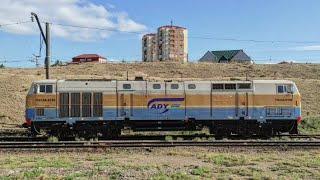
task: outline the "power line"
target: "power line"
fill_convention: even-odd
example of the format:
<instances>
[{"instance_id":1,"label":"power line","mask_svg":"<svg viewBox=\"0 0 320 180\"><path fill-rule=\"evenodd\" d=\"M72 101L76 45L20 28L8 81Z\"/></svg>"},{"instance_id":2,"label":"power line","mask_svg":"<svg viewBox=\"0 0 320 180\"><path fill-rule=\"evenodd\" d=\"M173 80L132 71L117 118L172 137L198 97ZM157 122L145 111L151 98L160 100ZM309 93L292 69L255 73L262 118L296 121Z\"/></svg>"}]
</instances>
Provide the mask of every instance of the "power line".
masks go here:
<instances>
[{"instance_id":1,"label":"power line","mask_svg":"<svg viewBox=\"0 0 320 180\"><path fill-rule=\"evenodd\" d=\"M60 26L71 27L75 28L88 29L100 30L105 31L117 32L126 33L138 34L142 34L144 33L143 31L137 32L139 31L126 31L115 29L106 28L94 27L85 26L73 25L65 24L55 23L51 23L49 24Z\"/></svg>"},{"instance_id":2,"label":"power line","mask_svg":"<svg viewBox=\"0 0 320 180\"><path fill-rule=\"evenodd\" d=\"M188 36L188 38L193 39L208 39L226 41L230 41L245 42L264 43L285 43L304 44L311 44L320 43L320 41L293 41L275 40L264 40L246 39L228 38L220 38L212 36ZM69 27L78 28L89 29L102 30L116 32L122 32L136 34L141 34L144 32L123 31L116 29L105 28L95 27L84 26L72 25L56 23L52 23L50 24L55 25Z\"/></svg>"},{"instance_id":3,"label":"power line","mask_svg":"<svg viewBox=\"0 0 320 180\"><path fill-rule=\"evenodd\" d=\"M27 60L2 60L4 61L0 61L0 63L5 63L6 64L11 63L24 62L31 62Z\"/></svg>"},{"instance_id":4,"label":"power line","mask_svg":"<svg viewBox=\"0 0 320 180\"><path fill-rule=\"evenodd\" d=\"M311 44L320 43L320 41L291 41L273 40L263 40L245 39L227 38L210 37L208 36L189 36L189 38L194 39L210 39L214 40L229 41L247 42L262 43L286 43L303 44Z\"/></svg>"},{"instance_id":5,"label":"power line","mask_svg":"<svg viewBox=\"0 0 320 180\"><path fill-rule=\"evenodd\" d=\"M23 24L30 23L33 21L28 20L30 21L23 21L10 23L4 24L0 24L0 29L2 27L14 25L18 25Z\"/></svg>"},{"instance_id":6,"label":"power line","mask_svg":"<svg viewBox=\"0 0 320 180\"><path fill-rule=\"evenodd\" d=\"M228 38L221 38L214 36L190 35L192 36L188 36L189 39L198 39L211 40L228 41L243 42L262 43L273 43L271 44L280 43L299 44L313 44L320 43L320 41L301 41L281 40L266 40L252 39L248 39ZM122 33L139 34L139 35L144 33L144 31L129 31L121 30L113 28L107 28L88 26L84 26L67 24L57 23L53 23L51 22L50 24L58 26L70 27L74 28L87 29L99 30L104 31L117 32ZM33 22L31 21L20 21L22 22L17 22L5 24L0 24L0 27L23 24Z\"/></svg>"}]
</instances>

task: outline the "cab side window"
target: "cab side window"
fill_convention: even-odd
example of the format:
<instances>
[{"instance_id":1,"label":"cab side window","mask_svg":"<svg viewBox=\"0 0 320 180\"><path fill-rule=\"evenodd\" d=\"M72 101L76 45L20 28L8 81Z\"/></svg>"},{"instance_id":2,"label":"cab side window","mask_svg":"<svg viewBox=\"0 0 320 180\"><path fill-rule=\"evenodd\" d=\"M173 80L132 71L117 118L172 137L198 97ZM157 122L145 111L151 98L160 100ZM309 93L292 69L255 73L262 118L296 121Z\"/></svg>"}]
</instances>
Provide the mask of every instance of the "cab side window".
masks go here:
<instances>
[{"instance_id":1,"label":"cab side window","mask_svg":"<svg viewBox=\"0 0 320 180\"><path fill-rule=\"evenodd\" d=\"M53 85L40 85L39 88L39 92L42 93L52 93L53 91Z\"/></svg>"},{"instance_id":2,"label":"cab side window","mask_svg":"<svg viewBox=\"0 0 320 180\"><path fill-rule=\"evenodd\" d=\"M52 93L53 91L52 85L46 85L46 93Z\"/></svg>"},{"instance_id":3,"label":"cab side window","mask_svg":"<svg viewBox=\"0 0 320 180\"><path fill-rule=\"evenodd\" d=\"M44 93L46 92L46 85L40 85L40 89L39 92Z\"/></svg>"},{"instance_id":4,"label":"cab side window","mask_svg":"<svg viewBox=\"0 0 320 180\"><path fill-rule=\"evenodd\" d=\"M290 86L286 85L277 85L277 93L280 94L290 93L291 91Z\"/></svg>"}]
</instances>

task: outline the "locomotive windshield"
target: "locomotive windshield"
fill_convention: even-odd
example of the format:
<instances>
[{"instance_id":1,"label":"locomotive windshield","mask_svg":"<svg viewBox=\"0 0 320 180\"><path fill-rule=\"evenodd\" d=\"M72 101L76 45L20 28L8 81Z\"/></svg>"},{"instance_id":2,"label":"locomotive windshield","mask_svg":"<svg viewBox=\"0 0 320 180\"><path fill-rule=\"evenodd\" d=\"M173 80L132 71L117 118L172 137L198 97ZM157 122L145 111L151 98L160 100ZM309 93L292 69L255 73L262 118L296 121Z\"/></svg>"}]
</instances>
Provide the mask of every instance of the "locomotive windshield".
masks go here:
<instances>
[{"instance_id":1,"label":"locomotive windshield","mask_svg":"<svg viewBox=\"0 0 320 180\"><path fill-rule=\"evenodd\" d=\"M277 85L277 93L282 94L290 93L292 94L297 92L298 91L296 85L294 84L280 84L282 85Z\"/></svg>"}]
</instances>

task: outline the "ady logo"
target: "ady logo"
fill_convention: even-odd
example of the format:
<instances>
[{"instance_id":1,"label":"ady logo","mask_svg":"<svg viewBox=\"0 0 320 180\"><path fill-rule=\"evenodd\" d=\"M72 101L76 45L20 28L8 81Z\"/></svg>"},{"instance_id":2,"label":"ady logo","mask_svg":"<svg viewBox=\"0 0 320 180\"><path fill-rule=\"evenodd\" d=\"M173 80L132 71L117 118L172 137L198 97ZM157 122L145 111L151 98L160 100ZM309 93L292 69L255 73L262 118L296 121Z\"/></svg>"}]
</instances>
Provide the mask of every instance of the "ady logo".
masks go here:
<instances>
[{"instance_id":1,"label":"ady logo","mask_svg":"<svg viewBox=\"0 0 320 180\"><path fill-rule=\"evenodd\" d=\"M156 99L151 99L148 103L148 109L154 110L158 110L156 111L161 114L168 112L170 109L179 108L181 104L177 104L180 102L184 101L184 98L154 98Z\"/></svg>"}]
</instances>

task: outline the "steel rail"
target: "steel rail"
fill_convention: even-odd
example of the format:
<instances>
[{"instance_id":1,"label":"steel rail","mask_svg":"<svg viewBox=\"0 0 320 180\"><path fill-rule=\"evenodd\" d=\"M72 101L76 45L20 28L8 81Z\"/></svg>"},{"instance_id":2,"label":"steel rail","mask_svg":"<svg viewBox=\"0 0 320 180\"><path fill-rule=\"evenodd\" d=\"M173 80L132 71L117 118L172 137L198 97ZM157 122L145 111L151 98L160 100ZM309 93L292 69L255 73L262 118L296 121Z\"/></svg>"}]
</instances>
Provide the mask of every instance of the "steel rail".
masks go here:
<instances>
[{"instance_id":1,"label":"steel rail","mask_svg":"<svg viewBox=\"0 0 320 180\"><path fill-rule=\"evenodd\" d=\"M168 136L175 140L180 140L178 139L187 140L196 140L196 138L200 138L200 140L203 138L214 138L214 135L200 134L195 134L193 135L123 135L113 140L134 140L132 141L139 140L166 140L166 137ZM47 136L30 137L26 136L0 136L0 142L9 141L47 141L49 137ZM283 134L285 135L280 135L274 136L274 138L278 138L287 137L291 139L320 139L320 135L313 135L301 134L295 135ZM231 140L240 140L244 137L238 136L233 136L228 138ZM256 140L262 138L258 136L255 136L247 138L248 139ZM75 139L73 138L68 138L63 140L69 140L71 141ZM105 139L99 138L97 139L101 140Z\"/></svg>"},{"instance_id":2,"label":"steel rail","mask_svg":"<svg viewBox=\"0 0 320 180\"><path fill-rule=\"evenodd\" d=\"M112 140L166 140L166 136L176 140L182 139L183 140L194 140L197 138L214 138L214 135L202 134L195 134L191 135L123 135ZM7 141L47 141L48 137L48 136L29 137L27 136L0 136L0 142ZM312 135L304 134L291 135L287 134L281 134L283 135L278 135L274 136L274 138L278 138L287 137L291 139L320 139L320 135L316 135L316 134ZM243 139L243 137L235 135L232 136L228 138L231 140L235 140L235 139L239 140ZM254 136L250 137L245 138L247 139L261 139L261 137L259 136ZM74 140L74 138L66 138L68 139L63 139L66 140ZM97 138L100 140L105 140L102 138Z\"/></svg>"},{"instance_id":3,"label":"steel rail","mask_svg":"<svg viewBox=\"0 0 320 180\"><path fill-rule=\"evenodd\" d=\"M24 149L24 148L28 149L57 148L95 148L126 147L192 147L190 146L197 147L307 147L320 148L320 141L275 141L271 140L261 141L255 141L249 140L241 141L237 140L217 141L164 141L160 140L154 141L147 140L135 141L117 141L113 140L111 141L72 141L50 142L0 142L0 149Z\"/></svg>"}]
</instances>

